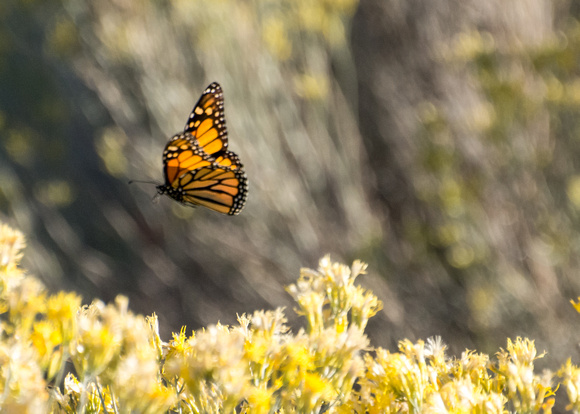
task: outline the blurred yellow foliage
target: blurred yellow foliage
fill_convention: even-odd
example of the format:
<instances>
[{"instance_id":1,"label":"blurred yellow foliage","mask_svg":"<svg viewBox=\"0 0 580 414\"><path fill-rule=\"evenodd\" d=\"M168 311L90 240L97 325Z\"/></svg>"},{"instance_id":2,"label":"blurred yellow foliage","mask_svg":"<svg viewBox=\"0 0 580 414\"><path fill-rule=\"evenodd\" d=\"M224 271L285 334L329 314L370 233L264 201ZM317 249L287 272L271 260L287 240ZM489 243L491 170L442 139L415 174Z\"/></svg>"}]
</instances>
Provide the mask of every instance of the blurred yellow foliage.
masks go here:
<instances>
[{"instance_id":1,"label":"blurred yellow foliage","mask_svg":"<svg viewBox=\"0 0 580 414\"><path fill-rule=\"evenodd\" d=\"M107 128L101 132L100 136L96 140L95 144L97 152L104 164L106 171L110 174L116 177L120 177L127 172L127 161L123 151L128 139L122 129L114 127L111 128Z\"/></svg>"},{"instance_id":2,"label":"blurred yellow foliage","mask_svg":"<svg viewBox=\"0 0 580 414\"><path fill-rule=\"evenodd\" d=\"M10 129L8 132L3 144L8 155L12 160L22 165L29 165L32 163L34 155L34 151L33 151L37 138L36 134L31 129L25 128L18 129Z\"/></svg>"},{"instance_id":3,"label":"blurred yellow foliage","mask_svg":"<svg viewBox=\"0 0 580 414\"><path fill-rule=\"evenodd\" d=\"M41 181L35 186L34 193L37 199L42 203L48 206L62 207L71 204L74 199L74 193L71 185L69 182L62 180L52 180L48 181Z\"/></svg>"},{"instance_id":4,"label":"blurred yellow foliage","mask_svg":"<svg viewBox=\"0 0 580 414\"><path fill-rule=\"evenodd\" d=\"M54 26L47 39L48 48L57 55L62 56L68 56L78 51L80 47L79 35L74 22L67 18L63 17L55 21Z\"/></svg>"},{"instance_id":5,"label":"blurred yellow foliage","mask_svg":"<svg viewBox=\"0 0 580 414\"><path fill-rule=\"evenodd\" d=\"M577 176L570 177L568 181L567 188L567 193L568 197L575 209L580 209L580 176L576 175Z\"/></svg>"}]
</instances>

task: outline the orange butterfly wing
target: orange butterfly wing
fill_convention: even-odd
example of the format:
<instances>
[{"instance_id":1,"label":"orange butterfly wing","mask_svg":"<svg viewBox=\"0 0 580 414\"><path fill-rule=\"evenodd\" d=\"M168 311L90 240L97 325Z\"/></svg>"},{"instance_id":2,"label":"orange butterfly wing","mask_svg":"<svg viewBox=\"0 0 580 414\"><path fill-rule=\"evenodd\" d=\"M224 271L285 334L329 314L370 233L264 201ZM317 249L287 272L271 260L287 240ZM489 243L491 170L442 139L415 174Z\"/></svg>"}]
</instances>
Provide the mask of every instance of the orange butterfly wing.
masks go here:
<instances>
[{"instance_id":1,"label":"orange butterfly wing","mask_svg":"<svg viewBox=\"0 0 580 414\"><path fill-rule=\"evenodd\" d=\"M241 164L237 155L231 151L227 151L228 143L228 137L224 114L224 105L223 92L221 86L216 82L212 82L205 90L192 111L184 130L184 136L189 139L193 148L200 148L207 154L213 158L215 162L223 166L229 166L233 168L241 168Z\"/></svg>"},{"instance_id":2,"label":"orange butterfly wing","mask_svg":"<svg viewBox=\"0 0 580 414\"><path fill-rule=\"evenodd\" d=\"M166 184L170 185L185 172L213 164L211 158L198 147L194 146L194 142L186 134L180 134L173 137L167 144L163 153L163 161Z\"/></svg>"},{"instance_id":3,"label":"orange butterfly wing","mask_svg":"<svg viewBox=\"0 0 580 414\"><path fill-rule=\"evenodd\" d=\"M185 133L189 133L197 143L199 147L210 156L218 156L227 149L228 143L227 129L225 124L223 91L219 83L213 82L206 89L193 109L184 130Z\"/></svg>"},{"instance_id":4,"label":"orange butterfly wing","mask_svg":"<svg viewBox=\"0 0 580 414\"><path fill-rule=\"evenodd\" d=\"M179 178L179 184L183 197L182 202L193 205L201 205L224 214L237 215L241 211L245 204L247 197L248 188L246 175L243 171L219 166L215 164L209 167L203 167L197 170L188 172Z\"/></svg>"}]
</instances>

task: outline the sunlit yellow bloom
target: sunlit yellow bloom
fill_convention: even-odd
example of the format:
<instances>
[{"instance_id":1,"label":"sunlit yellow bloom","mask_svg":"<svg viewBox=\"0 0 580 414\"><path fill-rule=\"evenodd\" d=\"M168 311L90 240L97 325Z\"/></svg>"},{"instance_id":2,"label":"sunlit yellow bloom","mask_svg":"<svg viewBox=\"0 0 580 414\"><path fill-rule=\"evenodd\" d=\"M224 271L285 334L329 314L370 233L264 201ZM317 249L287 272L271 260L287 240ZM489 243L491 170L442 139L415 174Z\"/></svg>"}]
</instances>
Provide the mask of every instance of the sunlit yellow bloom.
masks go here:
<instances>
[{"instance_id":1,"label":"sunlit yellow bloom","mask_svg":"<svg viewBox=\"0 0 580 414\"><path fill-rule=\"evenodd\" d=\"M17 266L22 256L22 251L25 246L25 239L21 232L13 229L7 225L0 223L0 270L8 270Z\"/></svg>"},{"instance_id":2,"label":"sunlit yellow bloom","mask_svg":"<svg viewBox=\"0 0 580 414\"><path fill-rule=\"evenodd\" d=\"M328 256L321 260L318 270L302 269L300 279L287 290L299 305L309 327L292 334L282 308L238 317L239 326L231 327L217 324L187 336L184 328L167 343L160 340L157 316L147 318L131 313L127 298L119 297L110 305L97 301L89 306L80 307L80 297L71 293L47 294L41 283L23 273L17 264L24 241L19 234L0 225L0 299L4 318L0 323L0 412L102 413L108 412L259 413L353 413L505 413L509 407L517 412L549 414L554 406L553 374L548 371L536 375L534 362L546 354L537 352L534 341L523 338L512 339L492 360L488 355L467 350L458 359L446 355L447 348L440 338L417 341L401 340L397 353L376 347L369 353L369 342L364 330L369 319L380 310L382 304L374 295L355 284L355 278L365 271L366 265L357 261L350 267L331 262ZM580 369L568 360L557 374L568 394L569 410L580 411ZM75 375L67 372L65 361L70 358L75 368ZM47 379L57 386L47 387Z\"/></svg>"},{"instance_id":3,"label":"sunlit yellow bloom","mask_svg":"<svg viewBox=\"0 0 580 414\"><path fill-rule=\"evenodd\" d=\"M262 414L268 413L270 412L273 400L273 395L274 389L263 386L258 387L254 387L250 389L247 399L251 413Z\"/></svg>"}]
</instances>

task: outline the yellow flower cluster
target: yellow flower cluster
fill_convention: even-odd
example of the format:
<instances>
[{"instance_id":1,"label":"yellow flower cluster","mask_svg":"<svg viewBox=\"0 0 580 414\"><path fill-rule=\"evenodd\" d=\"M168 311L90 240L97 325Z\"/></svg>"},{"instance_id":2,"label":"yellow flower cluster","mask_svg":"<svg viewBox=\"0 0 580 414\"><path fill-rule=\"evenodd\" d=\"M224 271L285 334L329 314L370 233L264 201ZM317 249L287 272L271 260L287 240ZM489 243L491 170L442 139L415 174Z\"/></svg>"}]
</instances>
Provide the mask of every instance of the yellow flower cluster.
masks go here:
<instances>
[{"instance_id":1,"label":"yellow flower cluster","mask_svg":"<svg viewBox=\"0 0 580 414\"><path fill-rule=\"evenodd\" d=\"M268 48L279 60L285 60L291 57L296 43L301 42L311 44L314 37L321 37L328 46L332 47L343 46L346 42L347 30L350 18L354 13L358 4L358 0L319 0L315 1L309 0L280 1L274 8L274 3L267 1L262 2L258 9L263 13L262 36Z\"/></svg>"},{"instance_id":2,"label":"yellow flower cluster","mask_svg":"<svg viewBox=\"0 0 580 414\"><path fill-rule=\"evenodd\" d=\"M370 317L381 310L382 304L372 293L354 284L356 277L364 273L366 265L357 261L350 267L334 263L327 256L322 259L318 270L304 269L297 283L287 288L298 304L298 312L307 319L307 327L293 334L288 327L283 308L238 316L239 325L231 327L218 324L193 333L188 337L184 328L165 344L159 336L157 318L131 314L126 298L118 297L114 304L106 305L98 301L83 307L79 296L69 293L48 294L37 280L25 274L18 266L24 239L18 232L0 223L0 411L8 413L263 413L503 413L507 412L550 413L554 402L553 381L559 377L568 394L568 409L578 413L580 406L580 368L568 361L556 375L546 372L541 375L534 374L534 361L544 355L537 353L533 341L521 338L511 341L493 358L467 350L458 358L449 357L440 338L416 342L400 341L398 353L370 347L364 330Z\"/></svg>"}]
</instances>

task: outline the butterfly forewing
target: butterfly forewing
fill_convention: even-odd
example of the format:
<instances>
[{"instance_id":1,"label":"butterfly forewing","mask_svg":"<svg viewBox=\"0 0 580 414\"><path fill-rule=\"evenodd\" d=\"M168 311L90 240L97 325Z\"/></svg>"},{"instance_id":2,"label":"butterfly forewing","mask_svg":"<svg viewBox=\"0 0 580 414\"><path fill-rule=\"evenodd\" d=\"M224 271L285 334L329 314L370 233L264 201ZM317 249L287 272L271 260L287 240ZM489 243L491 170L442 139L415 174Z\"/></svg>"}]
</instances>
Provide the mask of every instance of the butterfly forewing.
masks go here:
<instances>
[{"instance_id":1,"label":"butterfly forewing","mask_svg":"<svg viewBox=\"0 0 580 414\"><path fill-rule=\"evenodd\" d=\"M191 140L186 134L181 134L173 137L167 144L163 154L163 159L166 184L172 185L178 177L187 171L195 170L208 165L212 163L211 159L205 152L195 145L195 141Z\"/></svg>"},{"instance_id":2,"label":"butterfly forewing","mask_svg":"<svg viewBox=\"0 0 580 414\"><path fill-rule=\"evenodd\" d=\"M220 85L215 82L208 86L193 109L184 130L185 133L190 133L204 151L209 155L217 155L226 150L228 145L227 132L224 115L224 107L223 92Z\"/></svg>"},{"instance_id":3,"label":"butterfly forewing","mask_svg":"<svg viewBox=\"0 0 580 414\"><path fill-rule=\"evenodd\" d=\"M234 170L244 168L240 161L239 157L234 153L230 151L226 151L220 155L215 158L215 162L220 165L223 166L232 168Z\"/></svg>"}]
</instances>

